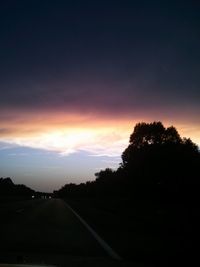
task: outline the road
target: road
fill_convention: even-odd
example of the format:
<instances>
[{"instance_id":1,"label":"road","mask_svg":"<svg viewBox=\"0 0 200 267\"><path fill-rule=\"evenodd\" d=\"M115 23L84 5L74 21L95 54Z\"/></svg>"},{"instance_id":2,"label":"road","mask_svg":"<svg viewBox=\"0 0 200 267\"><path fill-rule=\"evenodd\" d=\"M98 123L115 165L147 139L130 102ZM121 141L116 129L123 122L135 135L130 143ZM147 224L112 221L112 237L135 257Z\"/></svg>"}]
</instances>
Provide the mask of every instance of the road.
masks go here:
<instances>
[{"instance_id":1,"label":"road","mask_svg":"<svg viewBox=\"0 0 200 267\"><path fill-rule=\"evenodd\" d=\"M66 205L64 201L59 199L36 199L38 200L33 200L6 202L0 204L0 262L13 262L17 260L25 262L30 262L58 264L65 263L72 259L106 259L107 255L91 234Z\"/></svg>"}]
</instances>

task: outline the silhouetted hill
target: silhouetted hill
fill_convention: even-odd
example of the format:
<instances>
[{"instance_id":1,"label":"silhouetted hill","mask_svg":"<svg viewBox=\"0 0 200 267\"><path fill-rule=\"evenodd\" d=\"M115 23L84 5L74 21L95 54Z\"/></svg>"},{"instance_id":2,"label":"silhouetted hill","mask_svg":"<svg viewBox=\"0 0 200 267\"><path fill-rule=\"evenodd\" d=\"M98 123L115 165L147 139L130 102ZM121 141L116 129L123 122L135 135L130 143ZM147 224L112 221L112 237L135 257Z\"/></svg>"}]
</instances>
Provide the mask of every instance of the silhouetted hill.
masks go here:
<instances>
[{"instance_id":1,"label":"silhouetted hill","mask_svg":"<svg viewBox=\"0 0 200 267\"><path fill-rule=\"evenodd\" d=\"M0 195L3 196L32 196L35 191L26 186L22 184L14 184L10 177L6 178L0 178Z\"/></svg>"}]
</instances>

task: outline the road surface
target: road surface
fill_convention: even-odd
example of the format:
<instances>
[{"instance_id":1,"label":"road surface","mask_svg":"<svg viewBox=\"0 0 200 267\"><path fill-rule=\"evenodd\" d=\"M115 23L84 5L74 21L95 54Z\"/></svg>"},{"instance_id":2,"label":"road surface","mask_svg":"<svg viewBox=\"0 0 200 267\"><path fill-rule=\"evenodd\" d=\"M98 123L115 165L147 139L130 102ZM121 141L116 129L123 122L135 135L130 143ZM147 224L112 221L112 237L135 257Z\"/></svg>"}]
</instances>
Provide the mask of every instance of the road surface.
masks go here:
<instances>
[{"instance_id":1,"label":"road surface","mask_svg":"<svg viewBox=\"0 0 200 267\"><path fill-rule=\"evenodd\" d=\"M17 260L24 262L50 263L53 264L66 263L72 259L105 259L108 257L102 248L91 234L67 206L63 200L57 199L35 199L37 200L16 201L0 203L0 262L13 262Z\"/></svg>"}]
</instances>

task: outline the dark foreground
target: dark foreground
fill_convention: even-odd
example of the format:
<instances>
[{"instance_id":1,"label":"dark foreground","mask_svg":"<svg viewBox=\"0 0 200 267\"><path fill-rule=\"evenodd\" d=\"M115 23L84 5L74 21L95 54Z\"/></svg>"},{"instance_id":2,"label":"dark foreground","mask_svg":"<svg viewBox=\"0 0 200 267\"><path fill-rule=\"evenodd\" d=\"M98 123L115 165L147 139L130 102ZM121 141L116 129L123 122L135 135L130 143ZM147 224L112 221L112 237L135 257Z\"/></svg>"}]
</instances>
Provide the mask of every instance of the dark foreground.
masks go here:
<instances>
[{"instance_id":1,"label":"dark foreground","mask_svg":"<svg viewBox=\"0 0 200 267\"><path fill-rule=\"evenodd\" d=\"M184 263L190 266L192 262L199 262L198 240L199 218L199 209L194 209L194 205L188 209L181 209L182 204L177 207L173 206L169 209L153 209L150 201L136 201L126 198L105 198L80 198L68 199L67 202L85 218L94 228L112 247L122 258L131 261L135 264L141 264L160 267L182 266Z\"/></svg>"},{"instance_id":2,"label":"dark foreground","mask_svg":"<svg viewBox=\"0 0 200 267\"><path fill-rule=\"evenodd\" d=\"M0 246L0 263L26 263L49 264L53 264L61 266L130 266L127 262L117 262L110 259L103 249L89 232L67 207L64 201L57 199L50 199L46 200L38 199L36 200L32 200L8 201L0 203L0 235L1 239Z\"/></svg>"}]
</instances>

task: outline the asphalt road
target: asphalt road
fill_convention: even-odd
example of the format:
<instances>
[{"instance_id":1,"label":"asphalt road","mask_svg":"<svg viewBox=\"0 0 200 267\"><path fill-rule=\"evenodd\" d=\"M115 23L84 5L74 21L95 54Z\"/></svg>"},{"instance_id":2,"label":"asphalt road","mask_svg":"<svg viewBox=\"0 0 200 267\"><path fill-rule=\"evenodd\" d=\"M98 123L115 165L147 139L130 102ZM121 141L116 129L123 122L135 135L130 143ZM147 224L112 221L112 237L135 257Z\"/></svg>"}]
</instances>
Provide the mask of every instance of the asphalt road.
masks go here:
<instances>
[{"instance_id":1,"label":"asphalt road","mask_svg":"<svg viewBox=\"0 0 200 267\"><path fill-rule=\"evenodd\" d=\"M16 260L27 263L31 262L56 264L65 262L65 263L71 259L106 259L107 255L91 234L69 209L63 200L57 199L49 199L45 200L40 199L36 200L15 201L0 203L0 262L15 262Z\"/></svg>"}]
</instances>

